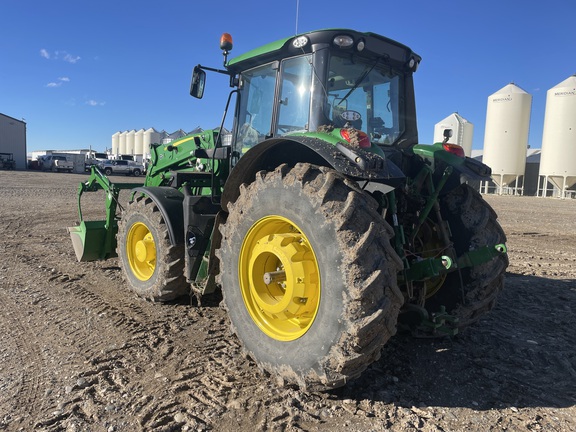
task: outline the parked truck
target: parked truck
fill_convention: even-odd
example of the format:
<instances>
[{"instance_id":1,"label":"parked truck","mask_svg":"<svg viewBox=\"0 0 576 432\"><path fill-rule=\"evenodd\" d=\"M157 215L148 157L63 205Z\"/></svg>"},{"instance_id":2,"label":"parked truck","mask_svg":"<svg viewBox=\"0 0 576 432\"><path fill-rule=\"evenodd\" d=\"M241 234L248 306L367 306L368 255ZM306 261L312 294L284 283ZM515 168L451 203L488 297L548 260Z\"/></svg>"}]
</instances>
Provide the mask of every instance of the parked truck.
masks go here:
<instances>
[{"instance_id":1,"label":"parked truck","mask_svg":"<svg viewBox=\"0 0 576 432\"><path fill-rule=\"evenodd\" d=\"M66 158L66 156L49 154L50 155L41 156L39 159L39 164L40 168L44 171L61 172L67 172L71 173L74 169L74 163Z\"/></svg>"},{"instance_id":2,"label":"parked truck","mask_svg":"<svg viewBox=\"0 0 576 432\"><path fill-rule=\"evenodd\" d=\"M118 174L140 176L144 170L144 165L130 160L108 160L100 162L96 165L100 171L104 172L104 174L108 176L114 174Z\"/></svg>"},{"instance_id":3,"label":"parked truck","mask_svg":"<svg viewBox=\"0 0 576 432\"><path fill-rule=\"evenodd\" d=\"M436 336L453 335L472 324L492 308L504 284L504 275L508 262L504 234L492 209L467 182L490 179L490 167L465 156L461 147L450 143L451 132L447 129L443 142L427 145L418 142L413 76L422 58L406 46L378 34L344 29L313 31L277 41L228 60L233 41L227 33L221 39L224 69L196 65L192 75L191 96L203 98L207 71L228 76L231 89L220 128L190 135L165 145L152 145L151 160L143 185L116 184L94 167L89 180L80 184L78 194L80 225L68 228L79 261L118 257L128 287L143 298L164 302L191 292L199 298L220 289L233 331L249 356L262 368L288 384L314 391L343 386L379 358L381 349L399 328L417 335ZM107 219L92 222L82 217L81 195L101 189L106 192ZM132 188L130 203L118 214L118 196L122 188ZM232 140L224 140L220 133L229 114L233 116Z\"/></svg>"},{"instance_id":4,"label":"parked truck","mask_svg":"<svg viewBox=\"0 0 576 432\"><path fill-rule=\"evenodd\" d=\"M97 165L105 162L108 161L108 157L107 153L90 151L90 152L85 155L85 170L86 172L90 172L92 165Z\"/></svg>"}]
</instances>

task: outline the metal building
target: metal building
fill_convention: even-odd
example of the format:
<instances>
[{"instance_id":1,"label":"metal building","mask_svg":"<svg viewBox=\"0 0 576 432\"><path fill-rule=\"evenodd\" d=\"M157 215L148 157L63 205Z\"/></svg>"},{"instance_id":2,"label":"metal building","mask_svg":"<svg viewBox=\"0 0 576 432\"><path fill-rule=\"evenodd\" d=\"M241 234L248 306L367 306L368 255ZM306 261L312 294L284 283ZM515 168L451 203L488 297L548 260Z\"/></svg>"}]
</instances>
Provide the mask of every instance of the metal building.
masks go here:
<instances>
[{"instance_id":1,"label":"metal building","mask_svg":"<svg viewBox=\"0 0 576 432\"><path fill-rule=\"evenodd\" d=\"M19 120L1 113L0 114L0 153L6 153L11 154L15 162L15 169L22 170L27 168L27 157L26 124L23 120ZM0 155L3 159L11 156L8 155Z\"/></svg>"}]
</instances>

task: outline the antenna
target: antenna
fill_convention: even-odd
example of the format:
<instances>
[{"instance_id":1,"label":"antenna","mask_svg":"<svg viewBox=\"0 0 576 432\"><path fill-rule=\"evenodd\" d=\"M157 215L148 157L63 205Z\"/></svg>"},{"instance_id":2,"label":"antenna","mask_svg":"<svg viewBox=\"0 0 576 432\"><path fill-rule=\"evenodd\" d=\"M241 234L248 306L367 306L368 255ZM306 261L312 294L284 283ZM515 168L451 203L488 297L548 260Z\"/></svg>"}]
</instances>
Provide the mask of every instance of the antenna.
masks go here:
<instances>
[{"instance_id":1,"label":"antenna","mask_svg":"<svg viewBox=\"0 0 576 432\"><path fill-rule=\"evenodd\" d=\"M299 7L299 0L296 0L296 21L295 30L295 34L298 34L298 25Z\"/></svg>"}]
</instances>

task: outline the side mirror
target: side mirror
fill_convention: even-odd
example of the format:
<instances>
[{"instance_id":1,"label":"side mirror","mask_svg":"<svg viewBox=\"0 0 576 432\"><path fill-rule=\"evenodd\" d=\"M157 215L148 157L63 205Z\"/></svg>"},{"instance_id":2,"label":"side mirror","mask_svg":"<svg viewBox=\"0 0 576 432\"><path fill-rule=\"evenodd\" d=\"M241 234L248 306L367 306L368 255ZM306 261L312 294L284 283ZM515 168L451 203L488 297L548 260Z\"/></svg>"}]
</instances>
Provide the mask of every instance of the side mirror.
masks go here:
<instances>
[{"instance_id":1,"label":"side mirror","mask_svg":"<svg viewBox=\"0 0 576 432\"><path fill-rule=\"evenodd\" d=\"M206 72L198 66L195 66L193 71L190 90L190 95L196 98L201 99L203 96L205 86L206 78Z\"/></svg>"},{"instance_id":2,"label":"side mirror","mask_svg":"<svg viewBox=\"0 0 576 432\"><path fill-rule=\"evenodd\" d=\"M453 133L452 129L445 129L443 133L444 139L443 143L447 143L450 138L452 137Z\"/></svg>"}]
</instances>

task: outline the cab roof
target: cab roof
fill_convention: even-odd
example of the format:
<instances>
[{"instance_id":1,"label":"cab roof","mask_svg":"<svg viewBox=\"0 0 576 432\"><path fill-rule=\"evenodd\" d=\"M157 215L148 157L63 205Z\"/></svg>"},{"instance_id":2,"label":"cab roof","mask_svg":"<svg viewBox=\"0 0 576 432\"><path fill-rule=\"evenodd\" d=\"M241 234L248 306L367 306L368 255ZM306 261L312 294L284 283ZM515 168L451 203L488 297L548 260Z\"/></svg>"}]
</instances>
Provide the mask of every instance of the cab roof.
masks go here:
<instances>
[{"instance_id":1,"label":"cab roof","mask_svg":"<svg viewBox=\"0 0 576 432\"><path fill-rule=\"evenodd\" d=\"M353 54L370 59L380 57L386 58L388 62L397 66L407 65L412 57L417 64L422 59L408 47L396 41L372 32L361 32L349 29L323 29L300 34L275 41L251 50L230 60L227 65L227 69L233 73L239 73L245 70L273 61L315 51L322 48L333 48L343 52L347 51ZM334 42L336 36L348 36L354 41L349 47L343 48L338 47ZM364 48L359 49L361 41ZM307 41L303 46L302 41Z\"/></svg>"}]
</instances>

